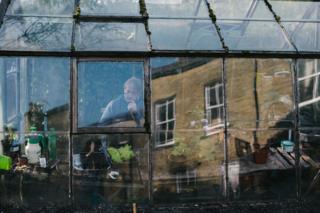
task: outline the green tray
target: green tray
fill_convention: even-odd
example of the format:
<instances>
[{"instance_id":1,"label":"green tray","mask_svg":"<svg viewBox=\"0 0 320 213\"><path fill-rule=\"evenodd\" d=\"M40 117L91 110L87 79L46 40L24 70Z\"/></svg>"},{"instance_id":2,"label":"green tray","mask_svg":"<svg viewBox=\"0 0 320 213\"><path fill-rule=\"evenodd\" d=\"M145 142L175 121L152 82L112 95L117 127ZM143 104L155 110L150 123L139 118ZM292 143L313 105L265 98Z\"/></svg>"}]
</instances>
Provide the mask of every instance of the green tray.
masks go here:
<instances>
[{"instance_id":1,"label":"green tray","mask_svg":"<svg viewBox=\"0 0 320 213\"><path fill-rule=\"evenodd\" d=\"M10 157L2 155L0 155L0 170L5 170L7 171L11 169L12 165L12 161Z\"/></svg>"}]
</instances>

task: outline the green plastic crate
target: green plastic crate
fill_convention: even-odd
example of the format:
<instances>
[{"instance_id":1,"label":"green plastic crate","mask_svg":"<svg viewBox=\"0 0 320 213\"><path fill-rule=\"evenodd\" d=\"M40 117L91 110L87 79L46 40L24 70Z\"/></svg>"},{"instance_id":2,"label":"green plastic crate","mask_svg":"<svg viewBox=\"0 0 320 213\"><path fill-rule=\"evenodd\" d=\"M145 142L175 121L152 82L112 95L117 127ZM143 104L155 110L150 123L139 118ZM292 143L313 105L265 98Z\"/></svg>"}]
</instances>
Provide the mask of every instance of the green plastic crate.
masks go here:
<instances>
[{"instance_id":1,"label":"green plastic crate","mask_svg":"<svg viewBox=\"0 0 320 213\"><path fill-rule=\"evenodd\" d=\"M0 155L0 170L6 170L6 171L10 170L12 165L12 161L10 157L2 155Z\"/></svg>"}]
</instances>

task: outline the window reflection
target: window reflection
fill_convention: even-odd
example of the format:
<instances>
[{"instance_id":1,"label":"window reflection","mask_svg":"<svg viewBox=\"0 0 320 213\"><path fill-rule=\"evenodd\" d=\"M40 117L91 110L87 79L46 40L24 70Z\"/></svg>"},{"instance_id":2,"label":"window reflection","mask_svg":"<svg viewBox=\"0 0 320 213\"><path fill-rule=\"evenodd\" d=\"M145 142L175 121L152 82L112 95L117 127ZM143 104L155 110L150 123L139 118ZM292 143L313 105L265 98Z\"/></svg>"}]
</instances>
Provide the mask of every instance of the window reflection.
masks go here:
<instances>
[{"instance_id":1,"label":"window reflection","mask_svg":"<svg viewBox=\"0 0 320 213\"><path fill-rule=\"evenodd\" d=\"M231 199L268 199L276 197L284 198L295 197L295 153L293 152L294 144L293 131L290 129L285 129L268 131L246 130L239 130L229 129L228 134L228 149L229 155L228 170L229 180L228 184Z\"/></svg>"},{"instance_id":2,"label":"window reflection","mask_svg":"<svg viewBox=\"0 0 320 213\"><path fill-rule=\"evenodd\" d=\"M0 58L1 84L5 86L5 92L2 98L1 108L3 112L3 122L4 126L14 129L18 132L28 132L31 126L35 126L38 131L46 131L53 127L57 130L68 130L69 96L69 60L61 58L20 58L8 57L6 58Z\"/></svg>"},{"instance_id":3,"label":"window reflection","mask_svg":"<svg viewBox=\"0 0 320 213\"><path fill-rule=\"evenodd\" d=\"M143 62L135 61L130 62L126 61L118 62L107 61L103 62L93 61L88 61L86 62L79 62L78 67L78 127L91 127L95 126L102 127L144 127L144 71Z\"/></svg>"},{"instance_id":4,"label":"window reflection","mask_svg":"<svg viewBox=\"0 0 320 213\"><path fill-rule=\"evenodd\" d=\"M319 118L318 113L320 109L319 100L320 102L319 83L320 85L319 76L320 74L318 60L316 59L308 59L302 60L302 59L298 61L298 84L300 100L299 101L301 126L319 126Z\"/></svg>"},{"instance_id":5,"label":"window reflection","mask_svg":"<svg viewBox=\"0 0 320 213\"><path fill-rule=\"evenodd\" d=\"M155 126L156 124L156 131L155 129L156 135L156 144L159 145L167 144L175 142L174 141L174 136L173 134L175 126L175 98L170 98L170 99L156 103L155 107L156 113L156 121Z\"/></svg>"},{"instance_id":6,"label":"window reflection","mask_svg":"<svg viewBox=\"0 0 320 213\"><path fill-rule=\"evenodd\" d=\"M153 128L155 149L153 151L153 186L154 200L157 202L172 202L187 201L188 199L199 200L219 199L222 195L220 185L222 180L221 167L223 164L223 133L222 129L223 125L219 125L223 118L221 109L223 105L222 86L222 61L218 59L206 58L153 58L151 61L152 71L152 88Z\"/></svg>"},{"instance_id":7,"label":"window reflection","mask_svg":"<svg viewBox=\"0 0 320 213\"><path fill-rule=\"evenodd\" d=\"M257 129L262 128L289 127L293 125L294 118L293 109L293 90L291 65L292 61L287 59L231 59L227 61L228 82L226 87L228 100L228 114L230 127L243 129L244 128L253 128Z\"/></svg>"},{"instance_id":8,"label":"window reflection","mask_svg":"<svg viewBox=\"0 0 320 213\"><path fill-rule=\"evenodd\" d=\"M149 178L148 167L148 136L139 134L135 135L83 135L74 137L73 162L73 185L75 197L75 202L77 206L93 206L101 204L131 202L144 202L148 197L148 182Z\"/></svg>"}]
</instances>

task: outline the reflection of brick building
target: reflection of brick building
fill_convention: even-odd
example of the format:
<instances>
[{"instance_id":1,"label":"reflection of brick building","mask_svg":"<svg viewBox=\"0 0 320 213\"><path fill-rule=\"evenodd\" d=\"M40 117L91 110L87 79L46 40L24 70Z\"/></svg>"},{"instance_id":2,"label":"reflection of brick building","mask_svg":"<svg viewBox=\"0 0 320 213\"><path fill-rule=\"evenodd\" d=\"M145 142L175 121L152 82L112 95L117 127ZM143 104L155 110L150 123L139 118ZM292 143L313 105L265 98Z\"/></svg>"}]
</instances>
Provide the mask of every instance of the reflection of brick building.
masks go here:
<instances>
[{"instance_id":1,"label":"reflection of brick building","mask_svg":"<svg viewBox=\"0 0 320 213\"><path fill-rule=\"evenodd\" d=\"M170 191L178 193L182 191L179 186L179 178L190 183L190 177L195 178L199 188L199 182L211 180L215 186L220 184L221 166L224 159L222 121L219 115L208 117L208 98L217 99L217 101L211 100L209 104L221 104L216 96L222 96L222 92L211 90L214 94L206 94L207 87L218 89L218 83L222 81L222 61L218 59L180 59L178 62L152 70L152 99L154 130L153 175L154 187L158 190ZM289 113L292 109L292 85L290 60L257 60L251 59L233 60L229 59L226 67L228 79L227 85L228 107L228 126L231 130L245 128L252 129L259 128L263 129L273 127L289 127L293 118ZM254 137L252 131L242 131L234 130L229 132L229 159L234 159L241 154L239 149L253 150ZM262 131L255 134L256 142L262 145L276 137L281 131L268 132ZM161 180L162 184L172 183L171 188L167 185L165 189L159 186ZM239 146L239 141L245 142L246 146ZM161 135L156 132L173 132ZM260 122L256 123L256 116ZM277 122L281 119L286 122ZM160 115L166 113L166 117ZM191 188L196 188L189 184Z\"/></svg>"},{"instance_id":2,"label":"reflection of brick building","mask_svg":"<svg viewBox=\"0 0 320 213\"><path fill-rule=\"evenodd\" d=\"M214 180L215 184L220 184L220 166L222 163L224 154L223 149L223 132L218 128L215 135L209 135L210 132L206 132L208 125L206 114L205 88L211 85L215 85L221 82L222 61L219 59L212 60L208 59L193 60L193 59L182 60L177 63L152 70L153 77L152 82L152 100L154 127L155 132L154 136L153 165L153 178L154 190L158 192L164 191L176 193L189 192L194 192L201 189L202 184L208 186ZM166 121L160 116L165 110L167 114L175 113L172 117L167 118L169 127L165 130L161 127ZM156 138L157 134L162 131L165 132L172 132L172 137L167 135L162 137ZM164 102L175 99L173 103L170 102L165 108ZM213 122L221 123L220 116L218 120ZM174 127L170 126L171 121Z\"/></svg>"}]
</instances>

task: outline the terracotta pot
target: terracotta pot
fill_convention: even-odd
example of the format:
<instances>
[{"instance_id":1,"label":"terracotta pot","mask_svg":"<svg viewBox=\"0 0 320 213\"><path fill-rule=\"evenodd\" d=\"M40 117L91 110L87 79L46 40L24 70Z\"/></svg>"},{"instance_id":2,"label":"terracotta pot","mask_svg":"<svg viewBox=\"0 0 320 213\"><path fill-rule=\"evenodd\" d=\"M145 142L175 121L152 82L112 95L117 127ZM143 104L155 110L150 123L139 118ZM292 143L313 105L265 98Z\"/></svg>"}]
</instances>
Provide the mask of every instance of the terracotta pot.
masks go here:
<instances>
[{"instance_id":1,"label":"terracotta pot","mask_svg":"<svg viewBox=\"0 0 320 213\"><path fill-rule=\"evenodd\" d=\"M257 164L265 164L267 162L269 150L267 147L265 147L260 149L259 149L254 152L254 162Z\"/></svg>"}]
</instances>

